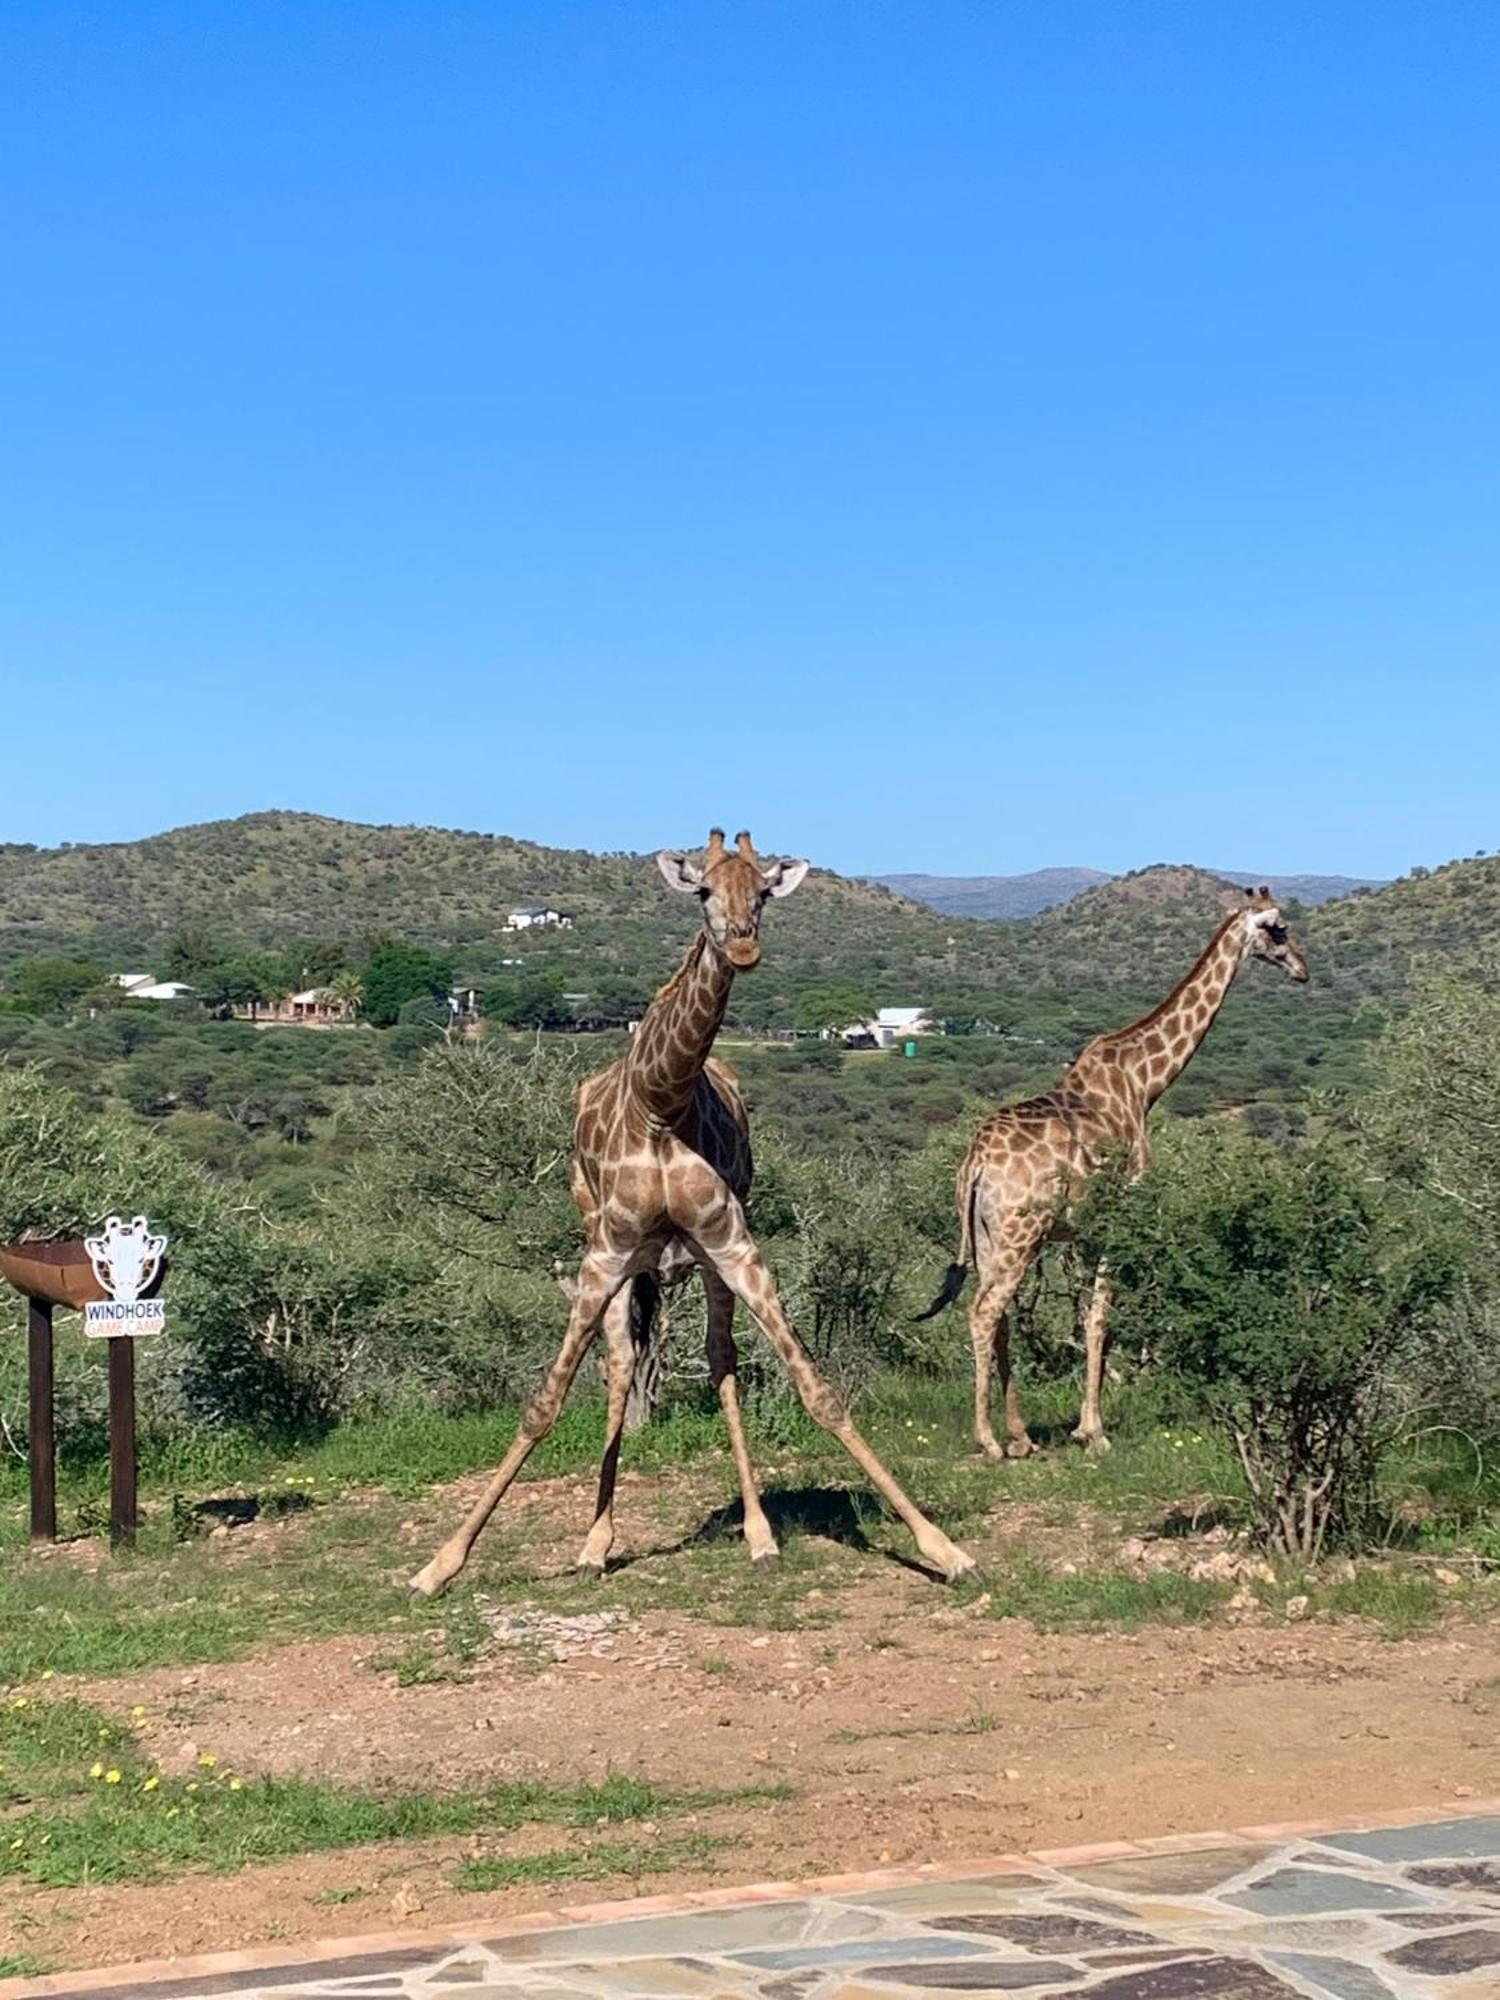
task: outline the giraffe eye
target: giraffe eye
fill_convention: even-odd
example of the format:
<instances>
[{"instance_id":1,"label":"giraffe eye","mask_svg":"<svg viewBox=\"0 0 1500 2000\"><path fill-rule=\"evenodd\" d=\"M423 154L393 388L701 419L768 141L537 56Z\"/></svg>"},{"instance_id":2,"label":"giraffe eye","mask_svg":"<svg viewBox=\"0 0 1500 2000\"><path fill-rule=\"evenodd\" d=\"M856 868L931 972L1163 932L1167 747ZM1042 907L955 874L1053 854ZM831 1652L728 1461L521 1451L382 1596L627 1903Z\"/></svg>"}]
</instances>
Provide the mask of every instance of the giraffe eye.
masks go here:
<instances>
[{"instance_id":1,"label":"giraffe eye","mask_svg":"<svg viewBox=\"0 0 1500 2000\"><path fill-rule=\"evenodd\" d=\"M1267 927L1267 934L1273 943L1283 946L1288 940L1288 931L1284 925L1274 924Z\"/></svg>"}]
</instances>

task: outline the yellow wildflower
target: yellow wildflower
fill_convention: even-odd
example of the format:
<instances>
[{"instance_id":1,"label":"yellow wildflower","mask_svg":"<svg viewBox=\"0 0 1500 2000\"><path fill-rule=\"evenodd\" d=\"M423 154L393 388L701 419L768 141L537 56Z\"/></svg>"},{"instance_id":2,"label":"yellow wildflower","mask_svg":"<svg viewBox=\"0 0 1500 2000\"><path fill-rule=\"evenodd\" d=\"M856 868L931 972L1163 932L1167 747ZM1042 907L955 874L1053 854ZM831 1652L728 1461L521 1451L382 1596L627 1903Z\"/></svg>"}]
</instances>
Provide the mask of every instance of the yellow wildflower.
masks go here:
<instances>
[{"instance_id":1,"label":"yellow wildflower","mask_svg":"<svg viewBox=\"0 0 1500 2000\"><path fill-rule=\"evenodd\" d=\"M112 1785L118 1785L122 1778L122 1772L117 1768L112 1767L105 1772L105 1783Z\"/></svg>"},{"instance_id":2,"label":"yellow wildflower","mask_svg":"<svg viewBox=\"0 0 1500 2000\"><path fill-rule=\"evenodd\" d=\"M191 1794L197 1792L199 1788L197 1781L190 1781L186 1786L186 1791Z\"/></svg>"},{"instance_id":3,"label":"yellow wildflower","mask_svg":"<svg viewBox=\"0 0 1500 2000\"><path fill-rule=\"evenodd\" d=\"M48 1668L43 1671L40 1677L43 1682L50 1681L54 1676L55 1670Z\"/></svg>"},{"instance_id":4,"label":"yellow wildflower","mask_svg":"<svg viewBox=\"0 0 1500 2000\"><path fill-rule=\"evenodd\" d=\"M212 1769L217 1765L218 1759L214 1754L204 1753L198 1757L198 1764L205 1769Z\"/></svg>"},{"instance_id":5,"label":"yellow wildflower","mask_svg":"<svg viewBox=\"0 0 1500 2000\"><path fill-rule=\"evenodd\" d=\"M142 1788L143 1792L150 1793L159 1788L160 1780L158 1775L153 1774L144 1781Z\"/></svg>"},{"instance_id":6,"label":"yellow wildflower","mask_svg":"<svg viewBox=\"0 0 1500 2000\"><path fill-rule=\"evenodd\" d=\"M102 1762L96 1762L91 1766L89 1774L91 1778L96 1779L102 1778L104 1774L104 1767Z\"/></svg>"},{"instance_id":7,"label":"yellow wildflower","mask_svg":"<svg viewBox=\"0 0 1500 2000\"><path fill-rule=\"evenodd\" d=\"M243 1781L238 1778L234 1778L229 1781L229 1789L236 1792L243 1789Z\"/></svg>"}]
</instances>

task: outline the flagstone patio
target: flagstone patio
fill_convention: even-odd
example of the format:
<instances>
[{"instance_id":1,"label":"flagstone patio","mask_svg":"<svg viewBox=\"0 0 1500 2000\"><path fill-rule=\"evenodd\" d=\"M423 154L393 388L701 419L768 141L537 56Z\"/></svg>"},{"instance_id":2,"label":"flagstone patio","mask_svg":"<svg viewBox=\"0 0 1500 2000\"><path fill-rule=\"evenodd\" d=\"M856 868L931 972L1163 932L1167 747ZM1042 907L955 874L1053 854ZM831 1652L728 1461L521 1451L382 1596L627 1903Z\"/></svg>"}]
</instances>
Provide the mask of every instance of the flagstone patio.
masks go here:
<instances>
[{"instance_id":1,"label":"flagstone patio","mask_svg":"<svg viewBox=\"0 0 1500 2000\"><path fill-rule=\"evenodd\" d=\"M1361 1825L1263 1828L978 1861L964 1868L921 1868L567 1910L460 1933L397 1936L167 1965L0 1984L0 2000L87 1993L99 2000L332 2000L683 2000L901 2000L901 1996L967 1992L1114 2000L1500 2000L1500 1801L1456 1815L1403 1815Z\"/></svg>"}]
</instances>

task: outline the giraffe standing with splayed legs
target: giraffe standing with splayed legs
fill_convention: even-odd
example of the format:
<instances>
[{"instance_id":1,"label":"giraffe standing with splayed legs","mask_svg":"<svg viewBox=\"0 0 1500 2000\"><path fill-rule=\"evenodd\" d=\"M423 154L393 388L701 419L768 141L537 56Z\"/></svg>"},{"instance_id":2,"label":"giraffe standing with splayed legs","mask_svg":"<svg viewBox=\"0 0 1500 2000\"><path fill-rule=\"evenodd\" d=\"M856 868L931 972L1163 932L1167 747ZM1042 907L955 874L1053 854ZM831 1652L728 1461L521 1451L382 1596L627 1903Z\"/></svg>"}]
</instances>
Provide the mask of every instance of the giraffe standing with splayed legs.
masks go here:
<instances>
[{"instance_id":1,"label":"giraffe standing with splayed legs","mask_svg":"<svg viewBox=\"0 0 1500 2000\"><path fill-rule=\"evenodd\" d=\"M1098 1037L1085 1048L1054 1091L995 1111L980 1127L956 1177L962 1248L925 1320L957 1300L973 1264L978 1287L968 1315L975 1370L974 1437L989 1458L1024 1457L1035 1449L1020 1412L1009 1352L1009 1307L1028 1267L1048 1237L1066 1230L1061 1211L1108 1155L1126 1151L1133 1173L1145 1172L1150 1159L1146 1130L1147 1113L1199 1047L1243 962L1254 956L1276 965L1300 984L1308 978L1305 956L1289 935L1269 891L1263 888L1224 921L1195 965L1157 1009L1119 1032ZM1108 1449L1099 1407L1108 1335L1109 1283L1103 1267L1096 1271L1085 1327L1085 1380L1081 1418L1072 1436L1093 1453ZM1004 1451L994 1436L989 1408L992 1361L1000 1376L1008 1440Z\"/></svg>"},{"instance_id":2,"label":"giraffe standing with splayed legs","mask_svg":"<svg viewBox=\"0 0 1500 2000\"><path fill-rule=\"evenodd\" d=\"M736 1301L743 1301L783 1361L808 1412L839 1440L912 1533L923 1559L950 1580L973 1568L973 1561L916 1508L865 1441L791 1326L744 1216L751 1167L745 1107L732 1071L709 1055L737 972L752 970L760 960L759 924L767 900L790 894L804 879L808 863L762 860L742 832L732 853L716 828L701 865L673 852L656 857L669 888L699 897L704 924L675 976L657 993L624 1057L583 1082L578 1095L572 1187L588 1232L584 1257L571 1291L568 1329L548 1376L522 1417L516 1439L467 1519L411 1583L423 1595L438 1591L461 1571L477 1537L534 1446L551 1429L584 1355L602 1326L606 1344L607 1424L595 1519L578 1566L602 1572L613 1540L612 1505L619 1448L636 1356L631 1326L632 1281L676 1282L690 1262L701 1269L708 1295L708 1354L743 1493L745 1535L753 1560L774 1558L777 1548L756 1489L740 1414L732 1321Z\"/></svg>"}]
</instances>

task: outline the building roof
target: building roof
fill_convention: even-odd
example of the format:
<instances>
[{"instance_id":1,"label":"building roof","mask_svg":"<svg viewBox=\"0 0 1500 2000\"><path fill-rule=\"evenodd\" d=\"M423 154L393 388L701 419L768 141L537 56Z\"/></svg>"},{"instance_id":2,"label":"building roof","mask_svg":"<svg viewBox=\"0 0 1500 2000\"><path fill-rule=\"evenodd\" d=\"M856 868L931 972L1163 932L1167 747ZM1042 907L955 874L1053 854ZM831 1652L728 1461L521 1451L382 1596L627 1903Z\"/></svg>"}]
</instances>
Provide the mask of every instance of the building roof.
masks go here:
<instances>
[{"instance_id":1,"label":"building roof","mask_svg":"<svg viewBox=\"0 0 1500 2000\"><path fill-rule=\"evenodd\" d=\"M155 975L148 972L118 972L110 975L109 982L125 989L155 984Z\"/></svg>"},{"instance_id":2,"label":"building roof","mask_svg":"<svg viewBox=\"0 0 1500 2000\"><path fill-rule=\"evenodd\" d=\"M149 980L143 984L132 984L126 989L130 998L143 998L151 1000L175 1000L189 995L195 990L190 984L180 981L154 982Z\"/></svg>"},{"instance_id":3,"label":"building roof","mask_svg":"<svg viewBox=\"0 0 1500 2000\"><path fill-rule=\"evenodd\" d=\"M884 1007L879 1009L875 1018L880 1026L895 1028L915 1027L927 1017L927 1009L921 1006L917 1007Z\"/></svg>"}]
</instances>

